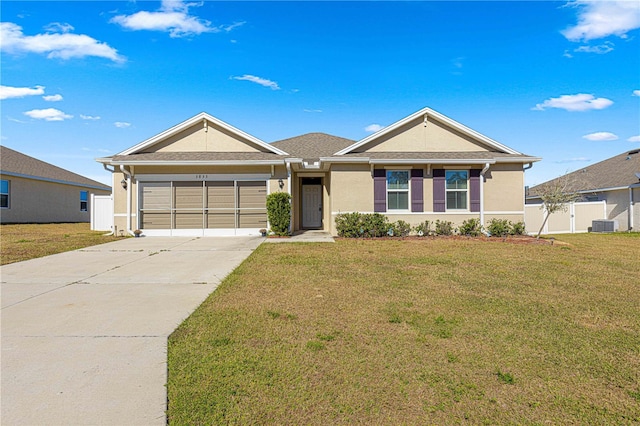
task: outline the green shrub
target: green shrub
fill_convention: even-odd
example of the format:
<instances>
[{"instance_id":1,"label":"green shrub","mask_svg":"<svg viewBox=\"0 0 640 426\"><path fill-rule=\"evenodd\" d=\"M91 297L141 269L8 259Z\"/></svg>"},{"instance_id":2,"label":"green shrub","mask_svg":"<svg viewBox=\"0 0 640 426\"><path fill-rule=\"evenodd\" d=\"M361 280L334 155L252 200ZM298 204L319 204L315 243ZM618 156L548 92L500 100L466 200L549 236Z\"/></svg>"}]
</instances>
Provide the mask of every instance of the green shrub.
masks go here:
<instances>
[{"instance_id":1,"label":"green shrub","mask_svg":"<svg viewBox=\"0 0 640 426\"><path fill-rule=\"evenodd\" d=\"M348 238L367 237L378 237L385 236L390 229L390 225L387 217L379 213L367 214L354 213L342 213L336 216L336 229L339 236Z\"/></svg>"},{"instance_id":2,"label":"green shrub","mask_svg":"<svg viewBox=\"0 0 640 426\"><path fill-rule=\"evenodd\" d=\"M387 217L379 213L374 213L372 214L363 214L361 219L362 223L362 227L364 236L371 237L381 237L386 235L390 228L390 225Z\"/></svg>"},{"instance_id":3,"label":"green shrub","mask_svg":"<svg viewBox=\"0 0 640 426\"><path fill-rule=\"evenodd\" d=\"M414 227L413 229L416 234L420 236L428 236L433 234L433 230L431 228L431 223L428 219L426 221L419 224Z\"/></svg>"},{"instance_id":4,"label":"green shrub","mask_svg":"<svg viewBox=\"0 0 640 426\"><path fill-rule=\"evenodd\" d=\"M291 207L291 195L285 192L275 192L267 195L267 213L270 226L273 233L280 236L285 236L289 234Z\"/></svg>"},{"instance_id":5,"label":"green shrub","mask_svg":"<svg viewBox=\"0 0 640 426\"><path fill-rule=\"evenodd\" d=\"M411 231L411 226L406 222L402 220L398 220L392 224L393 234L395 236L401 237L405 237L408 236Z\"/></svg>"},{"instance_id":6,"label":"green shrub","mask_svg":"<svg viewBox=\"0 0 640 426\"><path fill-rule=\"evenodd\" d=\"M489 232L491 236L505 236L511 234L511 224L508 220L504 219L500 219L492 218L489 223L487 227L487 231Z\"/></svg>"},{"instance_id":7,"label":"green shrub","mask_svg":"<svg viewBox=\"0 0 640 426\"><path fill-rule=\"evenodd\" d=\"M452 222L448 221L444 221L436 220L435 227L435 234L437 235L444 236L453 235L455 231Z\"/></svg>"},{"instance_id":8,"label":"green shrub","mask_svg":"<svg viewBox=\"0 0 640 426\"><path fill-rule=\"evenodd\" d=\"M481 235L482 227L479 218L471 218L464 221L463 222L459 229L459 233L462 235L476 237Z\"/></svg>"},{"instance_id":9,"label":"green shrub","mask_svg":"<svg viewBox=\"0 0 640 426\"><path fill-rule=\"evenodd\" d=\"M357 212L351 213L342 213L336 216L335 223L336 221L336 228L337 232L340 237L354 238L362 236L361 229L363 232L362 225L361 214Z\"/></svg>"},{"instance_id":10,"label":"green shrub","mask_svg":"<svg viewBox=\"0 0 640 426\"><path fill-rule=\"evenodd\" d=\"M512 226L511 227L510 233L513 235L526 235L526 230L525 223L521 221L510 225Z\"/></svg>"}]
</instances>

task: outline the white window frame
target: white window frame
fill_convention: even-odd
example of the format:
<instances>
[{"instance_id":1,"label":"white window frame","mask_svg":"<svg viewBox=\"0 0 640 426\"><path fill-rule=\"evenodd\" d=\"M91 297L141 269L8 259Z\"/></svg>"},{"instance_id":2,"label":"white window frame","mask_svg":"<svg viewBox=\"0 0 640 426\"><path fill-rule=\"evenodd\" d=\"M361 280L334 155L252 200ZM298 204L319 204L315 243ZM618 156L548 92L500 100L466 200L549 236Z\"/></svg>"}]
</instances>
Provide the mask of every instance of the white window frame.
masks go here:
<instances>
[{"instance_id":1,"label":"white window frame","mask_svg":"<svg viewBox=\"0 0 640 426\"><path fill-rule=\"evenodd\" d=\"M85 190L81 190L80 193L80 211L83 212L88 212L89 208L89 192ZM83 193L86 194L86 198L84 201L82 198ZM82 203L85 203L85 206L83 210Z\"/></svg>"},{"instance_id":2,"label":"white window frame","mask_svg":"<svg viewBox=\"0 0 640 426\"><path fill-rule=\"evenodd\" d=\"M386 186L386 195L387 211L398 212L410 212L411 204L411 173L410 169L386 169L386 178L385 182ZM394 172L402 172L407 173L407 189L389 189L389 174ZM402 192L407 192L407 208L403 209L391 208L389 204L389 192L393 192L397 193Z\"/></svg>"},{"instance_id":3,"label":"white window frame","mask_svg":"<svg viewBox=\"0 0 640 426\"><path fill-rule=\"evenodd\" d=\"M470 211L470 170L466 169L446 169L445 172L445 211L452 211L465 212ZM462 172L466 173L467 177L466 182L466 189L451 189L447 188L447 173L451 172ZM453 192L462 192L462 191L466 192L466 208L450 208L448 204L448 193Z\"/></svg>"},{"instance_id":4,"label":"white window frame","mask_svg":"<svg viewBox=\"0 0 640 426\"><path fill-rule=\"evenodd\" d=\"M5 182L6 182L7 186L7 191L5 194L4 192L0 193L0 195L6 195L7 197L7 205L5 206L0 207L0 208L5 209L9 209L11 205L10 197L11 189L11 185L10 181L6 179L3 179L0 181Z\"/></svg>"}]
</instances>

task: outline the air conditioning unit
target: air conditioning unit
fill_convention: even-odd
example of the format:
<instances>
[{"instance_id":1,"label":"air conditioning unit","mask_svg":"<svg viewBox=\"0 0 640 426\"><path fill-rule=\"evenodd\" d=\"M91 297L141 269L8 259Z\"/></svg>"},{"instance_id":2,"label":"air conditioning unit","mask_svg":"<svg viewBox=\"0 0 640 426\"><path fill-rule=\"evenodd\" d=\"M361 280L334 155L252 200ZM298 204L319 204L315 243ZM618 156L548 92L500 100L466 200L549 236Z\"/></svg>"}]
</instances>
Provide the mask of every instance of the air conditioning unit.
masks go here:
<instances>
[{"instance_id":1,"label":"air conditioning unit","mask_svg":"<svg viewBox=\"0 0 640 426\"><path fill-rule=\"evenodd\" d=\"M618 229L618 220L592 220L592 232L616 232Z\"/></svg>"}]
</instances>

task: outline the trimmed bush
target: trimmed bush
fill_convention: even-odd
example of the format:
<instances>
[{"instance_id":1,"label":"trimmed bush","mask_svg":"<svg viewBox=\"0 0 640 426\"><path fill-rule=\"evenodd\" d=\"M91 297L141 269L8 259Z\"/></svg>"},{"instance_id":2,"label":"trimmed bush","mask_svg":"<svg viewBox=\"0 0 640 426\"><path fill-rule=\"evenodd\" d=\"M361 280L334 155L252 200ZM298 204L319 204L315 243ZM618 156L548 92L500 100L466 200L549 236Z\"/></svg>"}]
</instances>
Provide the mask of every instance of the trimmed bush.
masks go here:
<instances>
[{"instance_id":1,"label":"trimmed bush","mask_svg":"<svg viewBox=\"0 0 640 426\"><path fill-rule=\"evenodd\" d=\"M401 237L405 237L409 235L411 231L411 226L406 222L402 220L398 220L392 224L393 234L393 236Z\"/></svg>"},{"instance_id":2,"label":"trimmed bush","mask_svg":"<svg viewBox=\"0 0 640 426\"><path fill-rule=\"evenodd\" d=\"M481 235L482 227L479 218L472 218L464 221L463 222L459 229L459 233L462 235L476 237Z\"/></svg>"},{"instance_id":3,"label":"trimmed bush","mask_svg":"<svg viewBox=\"0 0 640 426\"><path fill-rule=\"evenodd\" d=\"M525 223L521 221L510 225L512 226L511 227L510 233L513 235L526 235L526 232Z\"/></svg>"},{"instance_id":4,"label":"trimmed bush","mask_svg":"<svg viewBox=\"0 0 640 426\"><path fill-rule=\"evenodd\" d=\"M511 234L511 225L509 221L505 219L498 219L494 218L490 220L490 221L487 227L487 231L489 232L491 236L505 236Z\"/></svg>"},{"instance_id":5,"label":"trimmed bush","mask_svg":"<svg viewBox=\"0 0 640 426\"><path fill-rule=\"evenodd\" d=\"M284 192L275 192L267 195L267 213L270 226L273 233L279 236L285 236L289 235L291 208L291 194Z\"/></svg>"},{"instance_id":6,"label":"trimmed bush","mask_svg":"<svg viewBox=\"0 0 640 426\"><path fill-rule=\"evenodd\" d=\"M428 236L433 234L433 230L431 228L431 223L428 219L426 221L419 224L414 227L413 230L418 236Z\"/></svg>"},{"instance_id":7,"label":"trimmed bush","mask_svg":"<svg viewBox=\"0 0 640 426\"><path fill-rule=\"evenodd\" d=\"M377 237L386 236L392 225L389 224L387 217L379 213L368 214L354 213L342 213L336 216L336 229L339 236L348 238L367 237Z\"/></svg>"},{"instance_id":8,"label":"trimmed bush","mask_svg":"<svg viewBox=\"0 0 640 426\"><path fill-rule=\"evenodd\" d=\"M444 221L436 220L435 227L435 233L436 235L445 236L453 235L455 233L455 229L453 226L452 222L448 221Z\"/></svg>"}]
</instances>

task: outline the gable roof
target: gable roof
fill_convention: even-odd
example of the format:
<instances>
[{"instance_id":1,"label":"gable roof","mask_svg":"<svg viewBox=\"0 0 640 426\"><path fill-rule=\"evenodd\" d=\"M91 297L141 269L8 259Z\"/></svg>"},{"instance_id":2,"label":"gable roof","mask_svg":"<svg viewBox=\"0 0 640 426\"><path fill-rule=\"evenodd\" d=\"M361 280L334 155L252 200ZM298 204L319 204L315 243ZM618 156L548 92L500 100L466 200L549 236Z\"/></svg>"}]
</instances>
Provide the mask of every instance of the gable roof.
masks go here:
<instances>
[{"instance_id":1,"label":"gable roof","mask_svg":"<svg viewBox=\"0 0 640 426\"><path fill-rule=\"evenodd\" d=\"M4 146L0 146L0 171L3 175L20 177L70 185L79 186L103 190L111 190L109 186L53 165L21 153Z\"/></svg>"},{"instance_id":2,"label":"gable roof","mask_svg":"<svg viewBox=\"0 0 640 426\"><path fill-rule=\"evenodd\" d=\"M396 122L361 140L335 153L338 157L352 152L358 148L374 141L384 136L410 122L420 117L425 117L426 120L430 119L434 119L451 127L461 133L476 140L489 147L495 150L510 154L521 155L523 154L506 146L473 130L450 118L427 107L420 110Z\"/></svg>"},{"instance_id":3,"label":"gable roof","mask_svg":"<svg viewBox=\"0 0 640 426\"><path fill-rule=\"evenodd\" d=\"M528 198L534 198L540 195L543 188L547 185L562 179L568 183L567 190L574 192L595 192L605 190L628 188L630 186L640 184L640 178L635 174L640 173L640 149L627 151L618 155L560 177L548 181L530 188L528 194Z\"/></svg>"},{"instance_id":4,"label":"gable roof","mask_svg":"<svg viewBox=\"0 0 640 426\"><path fill-rule=\"evenodd\" d=\"M210 122L232 133L274 153L280 155L287 155L287 153L245 132L234 127L229 124L203 112L176 125L171 128L160 133L140 143L117 154L117 156L135 154L156 144L200 122Z\"/></svg>"},{"instance_id":5,"label":"gable roof","mask_svg":"<svg viewBox=\"0 0 640 426\"><path fill-rule=\"evenodd\" d=\"M309 133L278 141L271 144L287 152L292 156L305 159L318 159L322 157L330 156L334 153L351 145L356 141L323 133Z\"/></svg>"}]
</instances>

